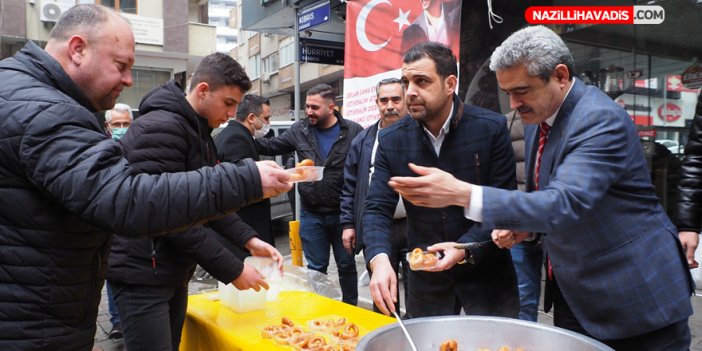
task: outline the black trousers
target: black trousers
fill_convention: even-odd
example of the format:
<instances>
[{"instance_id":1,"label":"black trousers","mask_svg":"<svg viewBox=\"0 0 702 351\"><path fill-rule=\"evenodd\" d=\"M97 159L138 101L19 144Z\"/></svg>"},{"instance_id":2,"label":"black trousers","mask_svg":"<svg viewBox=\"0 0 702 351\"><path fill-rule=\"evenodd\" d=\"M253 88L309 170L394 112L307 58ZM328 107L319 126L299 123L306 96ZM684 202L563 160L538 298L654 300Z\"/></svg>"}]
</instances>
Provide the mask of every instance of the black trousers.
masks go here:
<instances>
[{"instance_id":1,"label":"black trousers","mask_svg":"<svg viewBox=\"0 0 702 351\"><path fill-rule=\"evenodd\" d=\"M188 294L187 284L181 287L168 287L120 284L109 282L113 289L115 302L118 308L124 333L124 341L127 350L174 351L178 351L187 308Z\"/></svg>"},{"instance_id":2,"label":"black trousers","mask_svg":"<svg viewBox=\"0 0 702 351\"><path fill-rule=\"evenodd\" d=\"M691 340L691 336L687 318L654 331L626 338L610 340L598 340L618 351L685 351L689 350ZM566 329L594 338L580 324L565 300L555 278L549 286L553 298L554 316L554 325Z\"/></svg>"}]
</instances>

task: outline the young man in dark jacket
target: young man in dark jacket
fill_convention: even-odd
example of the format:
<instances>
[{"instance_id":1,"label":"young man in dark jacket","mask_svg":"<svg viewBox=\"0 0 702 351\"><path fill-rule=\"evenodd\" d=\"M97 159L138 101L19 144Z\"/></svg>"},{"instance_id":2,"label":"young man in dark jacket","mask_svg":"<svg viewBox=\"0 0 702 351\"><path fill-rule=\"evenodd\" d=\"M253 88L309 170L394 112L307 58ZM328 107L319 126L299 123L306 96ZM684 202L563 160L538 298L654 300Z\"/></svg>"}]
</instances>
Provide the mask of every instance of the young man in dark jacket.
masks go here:
<instances>
[{"instance_id":1,"label":"young man in dark jacket","mask_svg":"<svg viewBox=\"0 0 702 351\"><path fill-rule=\"evenodd\" d=\"M236 162L248 158L259 161L260 157L256 151L253 138L259 139L264 137L270 130L270 103L268 99L257 95L246 95L237 109L236 118L229 121L228 125L214 138L215 145L217 149L217 159L222 162ZM254 229L261 239L274 246L274 239L271 224L271 209L270 200L267 199L238 209L237 213L243 221ZM237 246L226 241L222 243L242 259L249 254Z\"/></svg>"},{"instance_id":2,"label":"young man in dark jacket","mask_svg":"<svg viewBox=\"0 0 702 351\"><path fill-rule=\"evenodd\" d=\"M112 9L97 5L77 5L65 12L52 29L45 51L31 41L13 57L0 61L0 241L0 350L91 350L94 340L98 307L106 271L111 233L122 232L137 236L180 228L233 211L264 196L269 197L291 188L285 182L289 175L268 164L249 162L237 166L227 163L190 172L159 175L133 174L119 144L107 136L94 112L112 109L122 88L133 85L131 73L135 48L134 37L128 22Z\"/></svg>"},{"instance_id":3,"label":"young man in dark jacket","mask_svg":"<svg viewBox=\"0 0 702 351\"><path fill-rule=\"evenodd\" d=\"M278 261L282 269L282 257L273 247L256 237L256 233L235 214L191 227L180 233L169 234L156 238L133 238L119 234L115 236L109 262L108 279L114 290L115 301L122 316L127 350L178 350L187 304L188 284L197 262L220 281L234 284L239 290L268 288L256 269L243 264L235 255L219 243L216 236L221 235L229 241L246 248L256 256L268 256ZM156 174L194 170L204 166L212 166L217 163L215 146L210 134L213 128L221 124L236 111L236 107L252 84L243 69L233 58L220 52L205 56L196 69L187 96L175 81L170 81L147 94L140 105L140 118L135 121L121 141L134 172Z\"/></svg>"},{"instance_id":4,"label":"young man in dark jacket","mask_svg":"<svg viewBox=\"0 0 702 351\"><path fill-rule=\"evenodd\" d=\"M340 196L344 181L343 172L345 162L351 142L356 135L362 131L362 127L357 123L343 119L340 113L334 109L335 93L329 85L319 84L309 89L306 99L306 110L307 118L295 123L280 137L256 139L256 146L259 153L265 155L278 155L296 151L299 159L312 159L316 165L325 167L322 181L316 182L297 183L301 201L300 232L303 249L309 268L326 274L329 261L329 248L331 244L339 271L339 279L344 302L356 305L358 297L357 278L355 260L344 248L342 242L342 228L339 221L340 211Z\"/></svg>"}]
</instances>

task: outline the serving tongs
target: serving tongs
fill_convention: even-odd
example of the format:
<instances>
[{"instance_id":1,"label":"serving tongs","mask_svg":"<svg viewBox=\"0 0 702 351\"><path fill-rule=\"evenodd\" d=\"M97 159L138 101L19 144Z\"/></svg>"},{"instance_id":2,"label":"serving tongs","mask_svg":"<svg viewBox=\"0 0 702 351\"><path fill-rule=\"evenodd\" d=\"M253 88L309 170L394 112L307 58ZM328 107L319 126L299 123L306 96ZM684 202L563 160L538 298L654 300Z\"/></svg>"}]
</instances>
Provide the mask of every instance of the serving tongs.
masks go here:
<instances>
[{"instance_id":1,"label":"serving tongs","mask_svg":"<svg viewBox=\"0 0 702 351\"><path fill-rule=\"evenodd\" d=\"M479 249L489 245L495 245L491 239L486 241L475 242L467 243L459 243L453 246L455 249L462 250L467 250L469 253L473 250ZM475 264L474 258L472 254L464 262L472 264Z\"/></svg>"},{"instance_id":2,"label":"serving tongs","mask_svg":"<svg viewBox=\"0 0 702 351\"><path fill-rule=\"evenodd\" d=\"M470 250L482 248L488 245L493 244L495 243L491 240L487 240L487 241L474 242L468 243L459 243L455 245L454 246L455 249L464 250Z\"/></svg>"}]
</instances>

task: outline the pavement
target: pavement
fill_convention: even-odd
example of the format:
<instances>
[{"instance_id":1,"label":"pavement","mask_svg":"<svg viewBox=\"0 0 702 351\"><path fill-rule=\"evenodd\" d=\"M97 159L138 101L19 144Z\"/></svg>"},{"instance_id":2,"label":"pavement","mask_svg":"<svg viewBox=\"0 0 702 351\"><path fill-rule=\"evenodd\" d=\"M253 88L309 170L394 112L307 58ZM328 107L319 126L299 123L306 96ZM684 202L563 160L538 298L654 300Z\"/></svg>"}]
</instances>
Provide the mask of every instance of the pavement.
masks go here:
<instances>
[{"instance_id":1,"label":"pavement","mask_svg":"<svg viewBox=\"0 0 702 351\"><path fill-rule=\"evenodd\" d=\"M122 339L112 340L107 337L112 327L109 321L109 315L107 305L107 297L105 289L102 290L103 298L100 303L97 321L97 329L95 337L95 345L92 351L126 351ZM690 317L689 323L692 336L690 351L702 351L702 312L696 313L702 310L702 284L697 283L701 287L691 299L695 313ZM281 221L274 224L276 246L288 263L290 260L290 252L289 248L287 222ZM190 294L196 294L204 290L217 288L217 282L212 279L198 272L190 283L189 290ZM359 278L359 307L372 310L372 299L367 285ZM553 318L552 313L543 313L543 300L539 308L538 323L553 325ZM331 282L338 282L338 275L335 264L332 258L328 272ZM359 276L362 277L365 270L365 263L362 255L357 255L356 260ZM404 313L404 301L401 301L401 309Z\"/></svg>"}]
</instances>

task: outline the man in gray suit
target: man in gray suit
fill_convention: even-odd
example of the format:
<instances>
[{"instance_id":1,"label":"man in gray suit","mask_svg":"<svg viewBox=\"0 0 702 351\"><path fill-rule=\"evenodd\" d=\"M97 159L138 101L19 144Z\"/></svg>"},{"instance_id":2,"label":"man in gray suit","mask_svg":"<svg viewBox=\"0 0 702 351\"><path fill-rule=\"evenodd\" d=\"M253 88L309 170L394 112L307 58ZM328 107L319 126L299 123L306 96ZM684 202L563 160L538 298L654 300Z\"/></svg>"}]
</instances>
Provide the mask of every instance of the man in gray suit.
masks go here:
<instances>
[{"instance_id":1,"label":"man in gray suit","mask_svg":"<svg viewBox=\"0 0 702 351\"><path fill-rule=\"evenodd\" d=\"M619 350L688 350L690 343L690 331L687 323L692 311L690 300L693 285L675 227L665 214L655 193L635 128L628 114L596 87L587 86L573 76L573 57L560 37L546 27L538 26L523 29L512 34L492 55L490 68L495 71L500 88L509 94L511 107L519 112L525 124L527 179L527 193L470 184L437 169L415 167L421 177L399 177L391 179L390 185L412 204L429 207L464 206L468 217L488 227L503 228L492 233L493 240L503 247L510 247L528 236L526 232L543 233L543 243L551 262L547 270L554 307L555 324L594 337Z\"/></svg>"}]
</instances>

